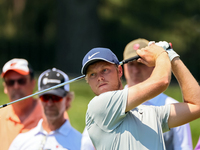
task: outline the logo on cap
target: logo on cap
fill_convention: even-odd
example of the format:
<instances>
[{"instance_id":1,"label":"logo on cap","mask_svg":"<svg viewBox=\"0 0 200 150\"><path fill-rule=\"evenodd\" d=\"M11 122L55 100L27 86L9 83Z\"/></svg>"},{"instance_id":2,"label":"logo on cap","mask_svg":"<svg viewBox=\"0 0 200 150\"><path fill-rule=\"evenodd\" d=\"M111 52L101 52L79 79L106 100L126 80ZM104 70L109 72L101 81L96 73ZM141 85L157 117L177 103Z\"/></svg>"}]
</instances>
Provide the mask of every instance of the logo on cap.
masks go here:
<instances>
[{"instance_id":1,"label":"logo on cap","mask_svg":"<svg viewBox=\"0 0 200 150\"><path fill-rule=\"evenodd\" d=\"M10 66L13 66L17 64L17 62L13 63L11 63Z\"/></svg>"},{"instance_id":2,"label":"logo on cap","mask_svg":"<svg viewBox=\"0 0 200 150\"><path fill-rule=\"evenodd\" d=\"M97 54L101 52L97 52L92 55L87 57L89 58L87 59L90 59Z\"/></svg>"},{"instance_id":3,"label":"logo on cap","mask_svg":"<svg viewBox=\"0 0 200 150\"><path fill-rule=\"evenodd\" d=\"M134 50L138 50L140 47L140 45L138 44L134 44L133 47Z\"/></svg>"},{"instance_id":4,"label":"logo on cap","mask_svg":"<svg viewBox=\"0 0 200 150\"><path fill-rule=\"evenodd\" d=\"M59 80L53 79L43 78L43 81L42 81L44 85L45 85L49 83L54 83L58 84L62 82Z\"/></svg>"}]
</instances>

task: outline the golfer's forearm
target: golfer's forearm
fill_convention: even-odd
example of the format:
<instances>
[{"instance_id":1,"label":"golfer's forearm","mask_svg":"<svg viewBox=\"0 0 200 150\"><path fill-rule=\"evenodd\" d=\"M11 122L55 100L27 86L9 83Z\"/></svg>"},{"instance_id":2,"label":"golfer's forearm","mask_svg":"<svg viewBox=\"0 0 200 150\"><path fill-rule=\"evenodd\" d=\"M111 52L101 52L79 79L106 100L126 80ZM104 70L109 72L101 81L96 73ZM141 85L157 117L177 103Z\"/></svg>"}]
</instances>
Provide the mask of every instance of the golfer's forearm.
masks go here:
<instances>
[{"instance_id":1,"label":"golfer's forearm","mask_svg":"<svg viewBox=\"0 0 200 150\"><path fill-rule=\"evenodd\" d=\"M173 74L174 74L176 78L179 83L180 87L181 88L184 100L186 103L190 103L192 104L199 105L200 107L200 88L198 83L187 68L179 58L175 58L172 62L172 68Z\"/></svg>"},{"instance_id":2,"label":"golfer's forearm","mask_svg":"<svg viewBox=\"0 0 200 150\"><path fill-rule=\"evenodd\" d=\"M200 117L200 90L199 86L197 82L190 72L180 59L177 57L172 60L172 71L176 78L179 83L180 87L181 88L184 101L184 103L181 103L171 104L170 116L168 122L168 124L170 128L182 125L183 124L187 123L196 119Z\"/></svg>"},{"instance_id":3,"label":"golfer's forearm","mask_svg":"<svg viewBox=\"0 0 200 150\"><path fill-rule=\"evenodd\" d=\"M168 57L167 53L162 53L162 55L161 55L157 58L155 67L150 78L151 79L156 81L158 85L158 90L159 92L163 92L168 86L170 82L171 78L171 64Z\"/></svg>"},{"instance_id":4,"label":"golfer's forearm","mask_svg":"<svg viewBox=\"0 0 200 150\"><path fill-rule=\"evenodd\" d=\"M171 64L169 60L168 55L165 53L163 53L161 57L161 54L158 59L156 61L156 65L152 74L151 77L146 80L145 81L138 84L129 88L128 98L127 102L126 111L128 111L132 109L146 101L156 96L164 91L168 86L170 82L171 74Z\"/></svg>"},{"instance_id":5,"label":"golfer's forearm","mask_svg":"<svg viewBox=\"0 0 200 150\"><path fill-rule=\"evenodd\" d=\"M148 100L156 96L166 90L170 82L171 78L171 64L168 56L167 53L161 53L158 58L157 58L155 63L155 67L150 77L145 81L143 86L147 89L148 93L145 95L147 95L146 100Z\"/></svg>"}]
</instances>

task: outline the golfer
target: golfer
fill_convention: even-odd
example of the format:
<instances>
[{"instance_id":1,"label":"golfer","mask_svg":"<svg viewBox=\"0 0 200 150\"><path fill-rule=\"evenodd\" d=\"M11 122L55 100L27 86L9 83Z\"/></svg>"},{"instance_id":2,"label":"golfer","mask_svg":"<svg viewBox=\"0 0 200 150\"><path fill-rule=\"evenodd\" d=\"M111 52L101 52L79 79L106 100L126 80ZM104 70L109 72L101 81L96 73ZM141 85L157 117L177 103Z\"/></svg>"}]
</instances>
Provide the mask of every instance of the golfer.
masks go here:
<instances>
[{"instance_id":1,"label":"golfer","mask_svg":"<svg viewBox=\"0 0 200 150\"><path fill-rule=\"evenodd\" d=\"M166 52L163 48L167 42L159 43L162 47L153 44L149 46L136 51L141 58L136 61L140 62L150 67L156 66L149 78L141 83L123 90L122 83L120 79L122 76L122 69L117 58L113 52L106 48L95 48L89 51L85 56L82 63L82 74L86 74L86 81L90 86L93 92L97 95L89 103L86 115L86 126L90 137L96 149L97 150L161 150L165 149L164 141L162 133L172 128L189 122L200 117L200 89L197 82L180 59L178 54L172 49ZM155 106L144 106L140 104L156 96L166 90L170 82L171 76L171 68L178 81L183 95L184 103L171 104L159 107Z\"/></svg>"}]
</instances>

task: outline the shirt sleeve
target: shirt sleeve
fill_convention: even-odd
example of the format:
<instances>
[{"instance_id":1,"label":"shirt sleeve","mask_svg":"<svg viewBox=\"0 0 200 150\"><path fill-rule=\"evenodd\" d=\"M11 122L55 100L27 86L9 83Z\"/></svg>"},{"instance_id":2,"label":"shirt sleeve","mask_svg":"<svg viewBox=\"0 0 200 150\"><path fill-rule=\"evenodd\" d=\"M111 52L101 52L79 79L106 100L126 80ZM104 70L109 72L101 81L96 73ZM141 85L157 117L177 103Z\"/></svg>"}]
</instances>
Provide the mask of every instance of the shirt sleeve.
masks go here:
<instances>
[{"instance_id":1,"label":"shirt sleeve","mask_svg":"<svg viewBox=\"0 0 200 150\"><path fill-rule=\"evenodd\" d=\"M86 123L88 119L89 120L92 120L102 129L106 131L110 132L114 129L122 122L124 117L125 117L125 113L126 105L127 101L128 89L123 89L125 90L122 90L107 92L95 97L89 104L88 106L88 110L86 116Z\"/></svg>"},{"instance_id":2,"label":"shirt sleeve","mask_svg":"<svg viewBox=\"0 0 200 150\"><path fill-rule=\"evenodd\" d=\"M161 123L163 132L165 132L169 130L168 123L169 116L170 112L170 109L171 105L169 103L168 105L160 106L155 107L155 109L157 116Z\"/></svg>"}]
</instances>

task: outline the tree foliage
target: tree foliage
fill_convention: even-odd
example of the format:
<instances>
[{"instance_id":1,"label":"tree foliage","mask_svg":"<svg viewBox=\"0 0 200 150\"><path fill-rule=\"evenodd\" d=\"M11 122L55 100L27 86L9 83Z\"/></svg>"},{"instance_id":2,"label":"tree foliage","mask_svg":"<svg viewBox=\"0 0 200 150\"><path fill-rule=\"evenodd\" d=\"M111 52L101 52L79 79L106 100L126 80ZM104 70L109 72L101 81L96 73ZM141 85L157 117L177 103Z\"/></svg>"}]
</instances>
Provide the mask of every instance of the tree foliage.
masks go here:
<instances>
[{"instance_id":1,"label":"tree foliage","mask_svg":"<svg viewBox=\"0 0 200 150\"><path fill-rule=\"evenodd\" d=\"M108 47L118 56L119 60L123 59L122 54L127 43L136 38L144 38L156 41L164 40L172 42L174 48L180 55L183 60L194 75L198 80L200 77L200 71L199 73L200 64L198 61L200 54L199 48L200 44L200 1L193 2L185 0L145 0L141 1L135 0L87 0L89 1L79 0L41 1L37 0L33 1L23 0L0 0L0 64L2 67L5 62L14 57L22 57L28 59L36 70L41 71L48 68L55 67L59 68L69 73L80 73L81 64L83 56L93 47Z\"/></svg>"}]
</instances>

